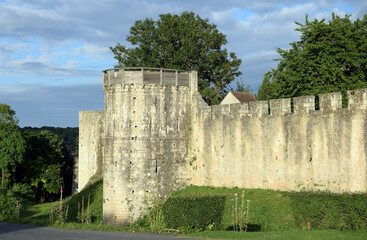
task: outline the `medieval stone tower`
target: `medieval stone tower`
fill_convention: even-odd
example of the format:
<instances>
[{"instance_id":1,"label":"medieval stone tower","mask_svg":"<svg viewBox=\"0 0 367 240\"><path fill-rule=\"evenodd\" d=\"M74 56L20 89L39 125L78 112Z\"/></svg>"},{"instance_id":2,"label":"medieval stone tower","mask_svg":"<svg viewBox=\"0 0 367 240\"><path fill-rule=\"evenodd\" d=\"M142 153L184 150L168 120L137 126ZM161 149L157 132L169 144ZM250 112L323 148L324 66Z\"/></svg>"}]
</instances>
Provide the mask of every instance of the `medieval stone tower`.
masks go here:
<instances>
[{"instance_id":1,"label":"medieval stone tower","mask_svg":"<svg viewBox=\"0 0 367 240\"><path fill-rule=\"evenodd\" d=\"M82 112L80 116L81 126L81 142L92 141L91 144L81 146L80 160L84 158L82 154L91 155L88 162L80 161L79 189L83 188L92 175L103 169L103 206L104 222L108 224L121 224L138 218L147 208L153 195L167 195L169 191L175 190L183 186L187 183L186 169L181 169L185 164L188 154L188 127L190 123L189 107L192 91L196 92L197 82L197 74L193 72L159 69L140 68L138 69L130 68L117 70L108 70L104 72L103 84L105 95L105 112ZM88 146L93 146L91 150Z\"/></svg>"},{"instance_id":2,"label":"medieval stone tower","mask_svg":"<svg viewBox=\"0 0 367 240\"><path fill-rule=\"evenodd\" d=\"M162 69L140 68L126 68L124 69L110 69L103 72L103 87L105 94L105 111L80 112L79 141L79 190L83 189L88 182L103 178L103 216L105 224L125 224L143 215L156 195L165 196L171 192L190 184L197 185L272 189L289 191L314 190L337 192L367 192L367 89L348 91L348 108L342 108L342 98L340 93L323 94L319 96L319 110L315 110L315 96L310 96L275 100L212 106L208 106L197 91L197 72Z\"/></svg>"}]
</instances>

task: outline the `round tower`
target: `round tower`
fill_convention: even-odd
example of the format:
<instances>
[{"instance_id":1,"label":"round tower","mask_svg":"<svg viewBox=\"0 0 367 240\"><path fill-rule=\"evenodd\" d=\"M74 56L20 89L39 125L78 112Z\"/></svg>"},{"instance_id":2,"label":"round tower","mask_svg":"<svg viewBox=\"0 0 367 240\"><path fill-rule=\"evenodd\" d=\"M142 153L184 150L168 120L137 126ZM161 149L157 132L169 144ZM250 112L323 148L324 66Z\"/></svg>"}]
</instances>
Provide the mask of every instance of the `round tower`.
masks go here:
<instances>
[{"instance_id":1,"label":"round tower","mask_svg":"<svg viewBox=\"0 0 367 240\"><path fill-rule=\"evenodd\" d=\"M163 69L141 68L125 68L104 70L103 77L105 100L104 140L103 197L103 215L104 223L118 225L125 224L135 220L143 214L149 207L152 200L156 197L164 197L171 191L179 189L187 184L186 161L187 157L188 131L190 120L190 107L192 87L196 92L197 80L196 72Z\"/></svg>"}]
</instances>

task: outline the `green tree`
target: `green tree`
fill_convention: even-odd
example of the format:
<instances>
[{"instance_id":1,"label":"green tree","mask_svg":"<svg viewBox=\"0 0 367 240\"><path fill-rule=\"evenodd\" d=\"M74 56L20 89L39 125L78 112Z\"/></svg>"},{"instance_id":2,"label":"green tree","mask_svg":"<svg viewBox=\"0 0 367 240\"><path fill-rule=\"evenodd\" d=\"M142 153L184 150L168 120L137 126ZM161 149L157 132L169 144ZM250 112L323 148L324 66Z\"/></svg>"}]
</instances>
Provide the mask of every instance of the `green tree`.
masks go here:
<instances>
[{"instance_id":1,"label":"green tree","mask_svg":"<svg viewBox=\"0 0 367 240\"><path fill-rule=\"evenodd\" d=\"M241 61L232 52L228 54L227 50L221 47L227 43L225 35L219 32L214 24L210 24L208 19L202 19L197 15L192 12L184 12L180 15L174 14L162 14L157 22L148 18L142 21L136 21L134 25L130 29L130 35L128 35L126 40L132 45L137 47L129 48L118 43L115 47L110 47L115 56L118 61L117 67L150 67L176 69L191 70L197 70L199 77L203 81L199 81L199 90L210 97L214 94L220 98L224 96L227 91L227 87L237 76L241 75L239 68ZM203 90L209 87L209 90Z\"/></svg>"},{"instance_id":2,"label":"green tree","mask_svg":"<svg viewBox=\"0 0 367 240\"><path fill-rule=\"evenodd\" d=\"M67 160L65 157L66 149L64 142L60 139L58 135L52 133L46 130L40 132L24 131L23 134L27 144L26 152L24 156L24 162L18 166L19 171L17 171L17 182L30 185L35 193L35 199L43 201L55 199L54 198L59 191L61 185L64 185L63 175L67 175L64 166L68 165Z\"/></svg>"},{"instance_id":3,"label":"green tree","mask_svg":"<svg viewBox=\"0 0 367 240\"><path fill-rule=\"evenodd\" d=\"M2 173L1 184L2 187L5 187L9 184L8 179L15 171L16 165L23 161L23 155L25 151L25 142L21 134L20 128L17 126L18 121L15 117L15 111L11 109L10 105L4 104L0 104L0 168Z\"/></svg>"},{"instance_id":4,"label":"green tree","mask_svg":"<svg viewBox=\"0 0 367 240\"><path fill-rule=\"evenodd\" d=\"M253 94L253 90L250 86L250 85L243 83L245 82L241 79L237 79L235 80L236 86L236 88L232 88L232 91L247 92L251 93L252 94Z\"/></svg>"},{"instance_id":5,"label":"green tree","mask_svg":"<svg viewBox=\"0 0 367 240\"><path fill-rule=\"evenodd\" d=\"M341 17L332 14L332 19L327 22L325 20L317 20L309 21L307 16L304 24L295 22L300 27L295 30L300 32L301 36L299 41L291 43L290 50L276 49L282 58L275 60L279 62L277 68L266 73L257 95L258 99L263 99L292 97L308 95L316 95L331 92L341 92L345 97L347 90L362 88L367 86L367 72L366 68L367 42L367 15L353 22L348 15Z\"/></svg>"}]
</instances>

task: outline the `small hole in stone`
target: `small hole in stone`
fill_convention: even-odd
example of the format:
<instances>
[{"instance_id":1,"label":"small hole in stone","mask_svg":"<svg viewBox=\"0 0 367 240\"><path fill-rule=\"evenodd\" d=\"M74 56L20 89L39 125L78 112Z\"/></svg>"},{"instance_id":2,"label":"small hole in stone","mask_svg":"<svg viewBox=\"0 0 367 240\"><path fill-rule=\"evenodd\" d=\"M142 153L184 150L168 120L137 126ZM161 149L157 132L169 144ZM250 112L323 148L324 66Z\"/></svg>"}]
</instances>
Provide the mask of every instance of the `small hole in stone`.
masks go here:
<instances>
[{"instance_id":1,"label":"small hole in stone","mask_svg":"<svg viewBox=\"0 0 367 240\"><path fill-rule=\"evenodd\" d=\"M134 190L132 190L132 193L134 193Z\"/></svg>"},{"instance_id":2,"label":"small hole in stone","mask_svg":"<svg viewBox=\"0 0 367 240\"><path fill-rule=\"evenodd\" d=\"M131 160L129 163L132 164Z\"/></svg>"},{"instance_id":3,"label":"small hole in stone","mask_svg":"<svg viewBox=\"0 0 367 240\"><path fill-rule=\"evenodd\" d=\"M310 157L309 162L312 162L312 157Z\"/></svg>"},{"instance_id":4,"label":"small hole in stone","mask_svg":"<svg viewBox=\"0 0 367 240\"><path fill-rule=\"evenodd\" d=\"M135 127L136 128L137 128L136 124Z\"/></svg>"},{"instance_id":5,"label":"small hole in stone","mask_svg":"<svg viewBox=\"0 0 367 240\"><path fill-rule=\"evenodd\" d=\"M134 137L132 137L132 140L134 140Z\"/></svg>"}]
</instances>

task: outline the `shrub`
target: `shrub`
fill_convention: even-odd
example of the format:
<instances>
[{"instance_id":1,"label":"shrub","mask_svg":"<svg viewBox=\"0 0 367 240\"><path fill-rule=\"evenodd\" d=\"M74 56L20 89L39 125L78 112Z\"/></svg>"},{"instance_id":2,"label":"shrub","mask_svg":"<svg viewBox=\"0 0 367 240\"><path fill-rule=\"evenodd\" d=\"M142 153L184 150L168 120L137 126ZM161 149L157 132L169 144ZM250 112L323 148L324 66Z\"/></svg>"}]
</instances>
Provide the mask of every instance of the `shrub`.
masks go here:
<instances>
[{"instance_id":1,"label":"shrub","mask_svg":"<svg viewBox=\"0 0 367 240\"><path fill-rule=\"evenodd\" d=\"M7 191L7 189L5 188L0 187L0 195L6 195Z\"/></svg>"},{"instance_id":2,"label":"shrub","mask_svg":"<svg viewBox=\"0 0 367 240\"><path fill-rule=\"evenodd\" d=\"M11 190L9 190L7 194L8 196L12 196L16 198L20 198L31 199L34 197L33 194L33 192L31 188L28 184L15 183L12 187Z\"/></svg>"},{"instance_id":3,"label":"shrub","mask_svg":"<svg viewBox=\"0 0 367 240\"><path fill-rule=\"evenodd\" d=\"M338 194L324 193L300 192L298 193L289 193L292 200L292 206L296 221L297 227L301 228L322 229L337 229L341 230L348 229L363 229L367 228L367 194Z\"/></svg>"},{"instance_id":4,"label":"shrub","mask_svg":"<svg viewBox=\"0 0 367 240\"><path fill-rule=\"evenodd\" d=\"M191 229L205 229L209 226L217 228L221 227L225 204L226 196L220 195L215 196L177 196L171 197L164 203L163 208L163 215L166 223L168 227L173 228L182 228L190 230Z\"/></svg>"},{"instance_id":5,"label":"shrub","mask_svg":"<svg viewBox=\"0 0 367 240\"><path fill-rule=\"evenodd\" d=\"M3 220L7 219L12 218L15 216L16 212L16 204L17 200L13 197L0 194L0 219Z\"/></svg>"}]
</instances>

